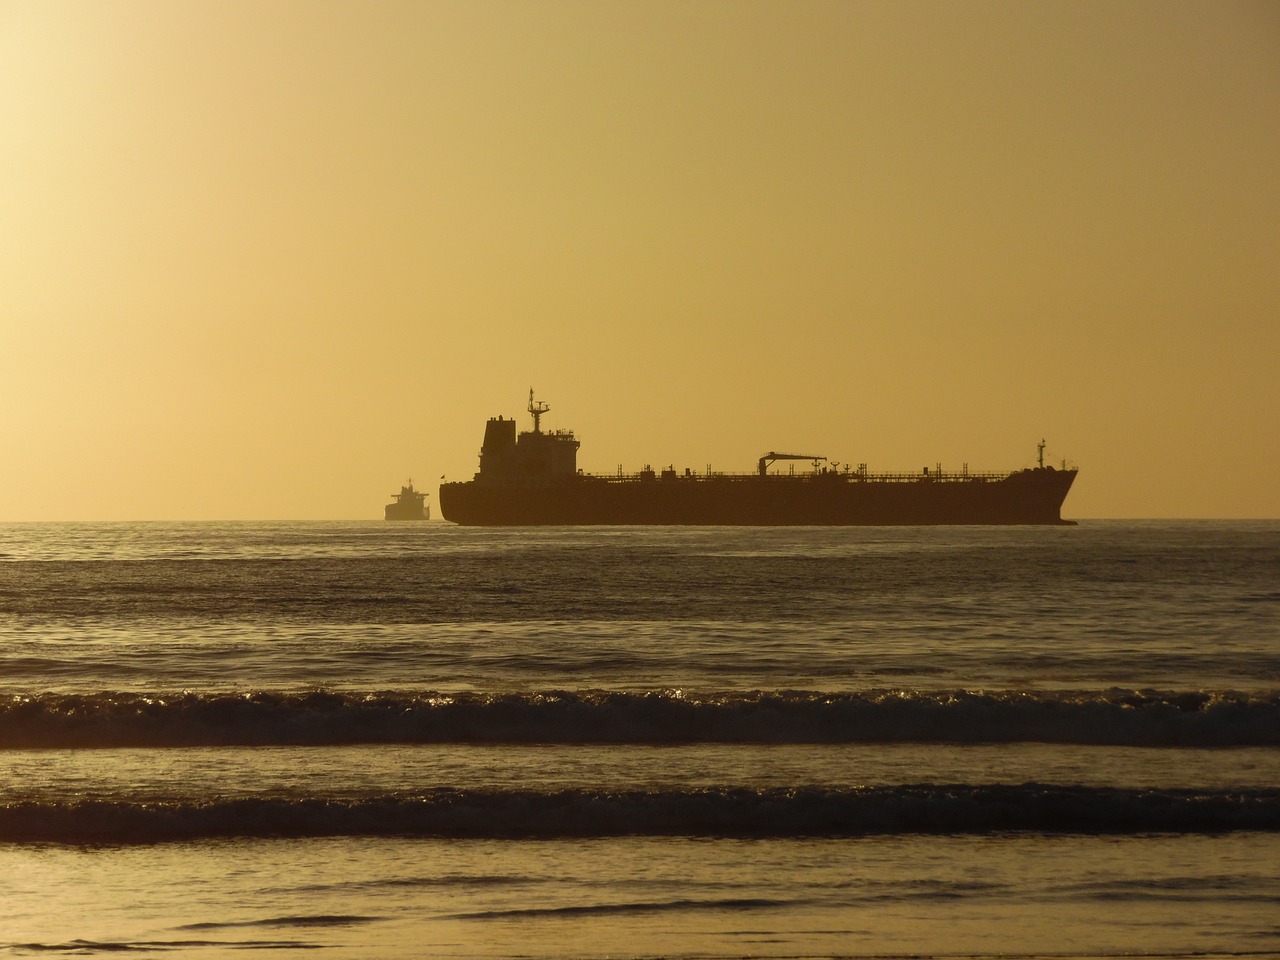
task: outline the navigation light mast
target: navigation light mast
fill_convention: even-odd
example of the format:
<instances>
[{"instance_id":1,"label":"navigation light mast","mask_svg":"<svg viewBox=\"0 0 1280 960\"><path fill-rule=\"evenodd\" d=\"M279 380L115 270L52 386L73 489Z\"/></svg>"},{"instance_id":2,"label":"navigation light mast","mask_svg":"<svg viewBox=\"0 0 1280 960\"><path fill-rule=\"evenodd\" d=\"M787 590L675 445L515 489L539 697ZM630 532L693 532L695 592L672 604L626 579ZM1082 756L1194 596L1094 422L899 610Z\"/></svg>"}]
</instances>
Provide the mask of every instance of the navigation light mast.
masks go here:
<instances>
[{"instance_id":1,"label":"navigation light mast","mask_svg":"<svg viewBox=\"0 0 1280 960\"><path fill-rule=\"evenodd\" d=\"M531 387L529 394L529 399L528 412L532 415L534 424L533 429L534 434L540 433L540 416L544 413L549 411L549 405L545 402L539 401L535 402L534 397L534 391Z\"/></svg>"}]
</instances>

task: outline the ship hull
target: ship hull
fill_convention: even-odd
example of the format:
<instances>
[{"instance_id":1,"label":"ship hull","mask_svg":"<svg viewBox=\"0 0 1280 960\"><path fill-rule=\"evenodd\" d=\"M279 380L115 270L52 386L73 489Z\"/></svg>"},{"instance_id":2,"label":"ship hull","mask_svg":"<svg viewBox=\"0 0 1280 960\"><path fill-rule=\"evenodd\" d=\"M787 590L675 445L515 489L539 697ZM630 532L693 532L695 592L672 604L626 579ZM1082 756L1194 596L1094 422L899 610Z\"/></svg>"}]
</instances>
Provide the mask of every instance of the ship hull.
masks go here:
<instances>
[{"instance_id":1,"label":"ship hull","mask_svg":"<svg viewBox=\"0 0 1280 960\"><path fill-rule=\"evenodd\" d=\"M1061 507L1077 471L1040 468L1020 471L1001 478L883 479L836 474L797 476L680 477L642 481L580 475L538 485L484 483L479 480L442 484L439 492L441 513L447 520L464 525L511 526L538 525L744 525L767 526L814 525L852 526L859 525L1072 524L1060 518Z\"/></svg>"},{"instance_id":2,"label":"ship hull","mask_svg":"<svg viewBox=\"0 0 1280 960\"><path fill-rule=\"evenodd\" d=\"M426 521L429 517L426 508L419 504L403 506L396 504L390 504L385 507L384 518L389 521Z\"/></svg>"}]
</instances>

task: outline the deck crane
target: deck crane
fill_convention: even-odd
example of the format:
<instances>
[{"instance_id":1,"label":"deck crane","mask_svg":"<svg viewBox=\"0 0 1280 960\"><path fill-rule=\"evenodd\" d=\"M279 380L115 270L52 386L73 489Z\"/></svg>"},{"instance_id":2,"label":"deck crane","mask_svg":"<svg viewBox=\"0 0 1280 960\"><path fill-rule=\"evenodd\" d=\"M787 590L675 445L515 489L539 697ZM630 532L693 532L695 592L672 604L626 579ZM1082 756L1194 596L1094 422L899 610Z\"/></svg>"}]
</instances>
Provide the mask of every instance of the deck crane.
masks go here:
<instances>
[{"instance_id":1,"label":"deck crane","mask_svg":"<svg viewBox=\"0 0 1280 960\"><path fill-rule=\"evenodd\" d=\"M826 459L820 456L772 452L771 451L760 458L758 464L758 472L760 476L765 476L769 465L773 462L779 460L808 460L812 461L816 464Z\"/></svg>"}]
</instances>

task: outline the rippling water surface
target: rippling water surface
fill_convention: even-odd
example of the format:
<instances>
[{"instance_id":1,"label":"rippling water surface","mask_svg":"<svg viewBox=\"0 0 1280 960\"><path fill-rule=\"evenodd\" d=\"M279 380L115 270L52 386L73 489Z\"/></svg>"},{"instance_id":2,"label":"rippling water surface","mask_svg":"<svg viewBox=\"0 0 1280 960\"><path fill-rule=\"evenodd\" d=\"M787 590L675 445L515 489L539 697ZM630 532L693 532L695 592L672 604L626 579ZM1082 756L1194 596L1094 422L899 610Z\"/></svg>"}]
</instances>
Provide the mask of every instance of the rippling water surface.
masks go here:
<instances>
[{"instance_id":1,"label":"rippling water surface","mask_svg":"<svg viewBox=\"0 0 1280 960\"><path fill-rule=\"evenodd\" d=\"M636 528L473 530L442 524L0 524L0 952L49 956L136 950L243 956L314 947L331 956L736 956L1280 954L1280 523L1091 522L1072 528L834 529Z\"/></svg>"}]
</instances>

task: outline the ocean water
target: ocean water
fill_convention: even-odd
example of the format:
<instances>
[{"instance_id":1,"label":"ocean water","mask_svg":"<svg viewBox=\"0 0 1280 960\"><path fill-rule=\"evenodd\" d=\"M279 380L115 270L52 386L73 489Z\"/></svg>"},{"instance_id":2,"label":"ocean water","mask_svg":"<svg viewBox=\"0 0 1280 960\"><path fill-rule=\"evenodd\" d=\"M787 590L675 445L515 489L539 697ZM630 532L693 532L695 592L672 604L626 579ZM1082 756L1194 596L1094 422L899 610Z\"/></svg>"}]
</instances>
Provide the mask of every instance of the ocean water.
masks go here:
<instances>
[{"instance_id":1,"label":"ocean water","mask_svg":"<svg viewBox=\"0 0 1280 960\"><path fill-rule=\"evenodd\" d=\"M445 524L0 524L0 955L45 956L146 952L195 957L266 957L306 949L327 957L843 957L1280 956L1280 522L1085 522L1072 528L730 529L723 528L465 529Z\"/></svg>"}]
</instances>

